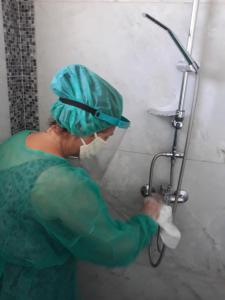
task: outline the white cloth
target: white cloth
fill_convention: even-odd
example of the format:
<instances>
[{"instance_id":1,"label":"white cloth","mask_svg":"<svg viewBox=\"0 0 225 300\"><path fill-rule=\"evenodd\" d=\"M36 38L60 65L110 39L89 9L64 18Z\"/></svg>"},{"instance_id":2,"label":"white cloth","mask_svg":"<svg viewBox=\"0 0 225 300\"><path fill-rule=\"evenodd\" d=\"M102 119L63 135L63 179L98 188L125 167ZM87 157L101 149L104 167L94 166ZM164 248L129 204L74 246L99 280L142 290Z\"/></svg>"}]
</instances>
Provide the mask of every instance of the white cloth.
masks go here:
<instances>
[{"instance_id":1,"label":"white cloth","mask_svg":"<svg viewBox=\"0 0 225 300\"><path fill-rule=\"evenodd\" d=\"M181 234L177 227L173 224L172 213L172 209L170 206L163 204L162 204L159 215L158 219L156 221L159 225L161 228L160 232L160 236L164 244L168 247L174 249L176 248L180 240L181 236Z\"/></svg>"}]
</instances>

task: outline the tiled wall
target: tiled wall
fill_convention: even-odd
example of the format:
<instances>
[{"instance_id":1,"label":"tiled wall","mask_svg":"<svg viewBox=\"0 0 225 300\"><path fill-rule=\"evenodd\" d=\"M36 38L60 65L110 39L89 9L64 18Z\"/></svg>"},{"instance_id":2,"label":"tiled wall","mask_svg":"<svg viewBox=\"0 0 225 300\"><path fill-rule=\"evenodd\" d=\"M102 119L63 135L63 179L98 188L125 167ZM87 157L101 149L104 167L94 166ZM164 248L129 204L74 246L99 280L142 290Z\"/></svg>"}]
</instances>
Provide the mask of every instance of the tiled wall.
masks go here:
<instances>
[{"instance_id":1,"label":"tiled wall","mask_svg":"<svg viewBox=\"0 0 225 300\"><path fill-rule=\"evenodd\" d=\"M34 34L35 30L34 25L34 16L33 1L29 0L2 0L3 23L4 29L5 50L7 71L8 93L8 98L10 105L10 110L11 132L12 134L25 129L34 129L39 127L38 109L37 98L37 81L36 70L35 47L35 39Z\"/></svg>"}]
</instances>

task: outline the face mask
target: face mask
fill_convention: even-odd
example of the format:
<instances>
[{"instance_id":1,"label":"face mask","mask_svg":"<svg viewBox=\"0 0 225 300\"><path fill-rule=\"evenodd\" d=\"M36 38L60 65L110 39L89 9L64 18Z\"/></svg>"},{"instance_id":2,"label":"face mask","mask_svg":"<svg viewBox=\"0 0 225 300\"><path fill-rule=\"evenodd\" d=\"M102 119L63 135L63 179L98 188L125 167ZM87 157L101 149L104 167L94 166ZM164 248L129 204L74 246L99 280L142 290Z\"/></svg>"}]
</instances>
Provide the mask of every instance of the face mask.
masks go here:
<instances>
[{"instance_id":1,"label":"face mask","mask_svg":"<svg viewBox=\"0 0 225 300\"><path fill-rule=\"evenodd\" d=\"M80 156L79 156L81 160L86 159L93 158L91 157L96 156L101 149L107 144L107 142L101 138L95 133L95 138L91 143L87 144L85 142L81 137L81 140L83 145L80 148Z\"/></svg>"}]
</instances>

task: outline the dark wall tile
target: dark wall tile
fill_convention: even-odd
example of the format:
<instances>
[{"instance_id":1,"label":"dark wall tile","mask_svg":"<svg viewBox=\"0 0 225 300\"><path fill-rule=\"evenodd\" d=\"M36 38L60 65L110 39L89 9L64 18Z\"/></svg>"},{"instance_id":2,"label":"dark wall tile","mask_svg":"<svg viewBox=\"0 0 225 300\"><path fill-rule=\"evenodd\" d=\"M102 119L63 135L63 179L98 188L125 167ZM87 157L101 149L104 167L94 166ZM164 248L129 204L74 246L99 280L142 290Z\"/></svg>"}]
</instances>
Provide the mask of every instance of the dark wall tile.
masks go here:
<instances>
[{"instance_id":1,"label":"dark wall tile","mask_svg":"<svg viewBox=\"0 0 225 300\"><path fill-rule=\"evenodd\" d=\"M33 0L2 0L3 22L7 71L8 87L8 91L10 110L11 130L12 134L25 129L39 129L37 85L36 60L35 53L35 39L34 16L34 7Z\"/></svg>"}]
</instances>

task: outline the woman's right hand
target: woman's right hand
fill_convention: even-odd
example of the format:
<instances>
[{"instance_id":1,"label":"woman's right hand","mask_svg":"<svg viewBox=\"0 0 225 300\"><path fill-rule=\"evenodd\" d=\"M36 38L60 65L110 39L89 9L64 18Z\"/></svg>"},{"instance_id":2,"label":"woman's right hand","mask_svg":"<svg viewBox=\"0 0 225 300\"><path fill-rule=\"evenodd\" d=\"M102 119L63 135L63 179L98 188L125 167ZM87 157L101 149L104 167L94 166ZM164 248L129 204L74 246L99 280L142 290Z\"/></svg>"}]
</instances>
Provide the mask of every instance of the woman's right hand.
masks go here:
<instances>
[{"instance_id":1,"label":"woman's right hand","mask_svg":"<svg viewBox=\"0 0 225 300\"><path fill-rule=\"evenodd\" d=\"M157 220L159 216L161 206L162 202L162 198L161 195L157 194L153 194L150 196L145 198L144 201L144 206L142 210L143 213L149 216L155 220Z\"/></svg>"}]
</instances>

